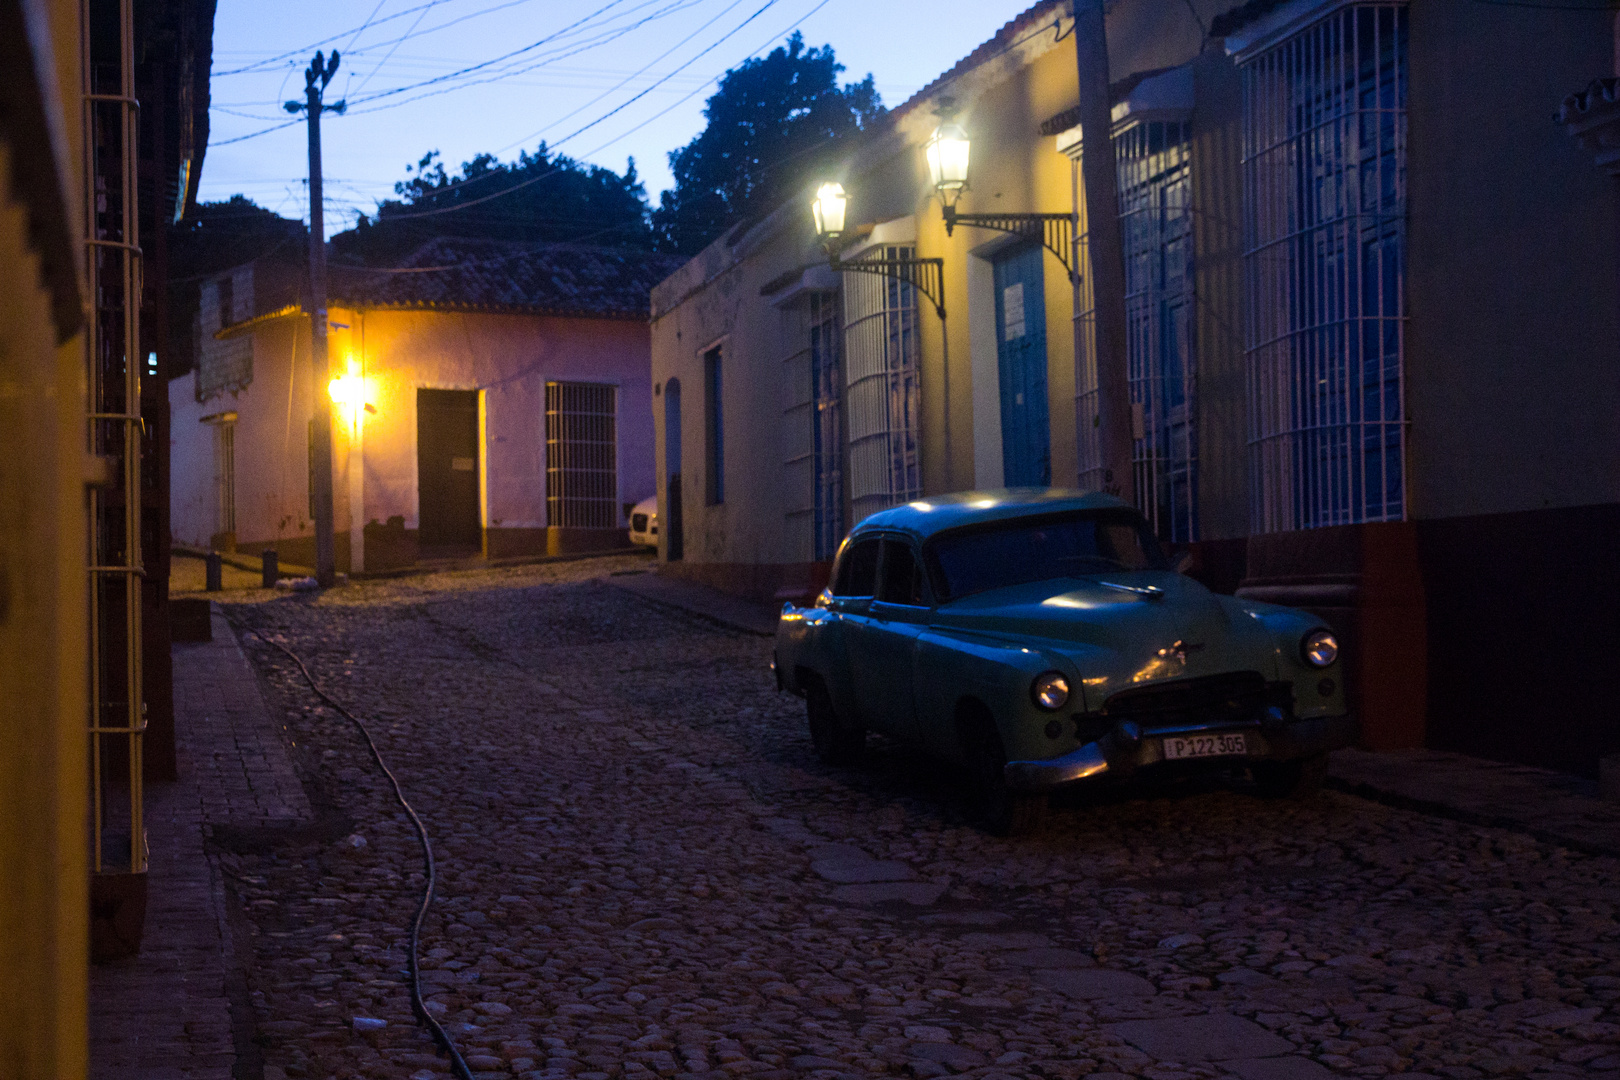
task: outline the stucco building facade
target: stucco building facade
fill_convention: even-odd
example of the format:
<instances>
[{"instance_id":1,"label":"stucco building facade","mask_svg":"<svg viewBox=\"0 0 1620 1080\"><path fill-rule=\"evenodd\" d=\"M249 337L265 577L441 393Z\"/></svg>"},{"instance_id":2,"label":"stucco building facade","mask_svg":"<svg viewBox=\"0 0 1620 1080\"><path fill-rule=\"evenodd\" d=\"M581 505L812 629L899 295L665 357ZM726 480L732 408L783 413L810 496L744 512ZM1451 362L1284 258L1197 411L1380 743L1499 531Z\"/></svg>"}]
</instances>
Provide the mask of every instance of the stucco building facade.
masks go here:
<instances>
[{"instance_id":1,"label":"stucco building facade","mask_svg":"<svg viewBox=\"0 0 1620 1080\"><path fill-rule=\"evenodd\" d=\"M400 275L337 268L328 312L329 367L344 402L334 402L332 388L311 385L309 320L298 300L298 274L270 263L249 264L204 285L199 312L200 366L170 385L174 435L173 530L178 542L255 552L274 547L283 563L313 565L314 535L310 497L310 420L316 407L334 408L334 536L338 567L352 572L394 569L425 558L479 554L497 558L621 546L627 507L654 490L646 294L672 260L644 253L554 245L436 240L413 255Z\"/></svg>"},{"instance_id":2,"label":"stucco building facade","mask_svg":"<svg viewBox=\"0 0 1620 1080\"><path fill-rule=\"evenodd\" d=\"M1620 523L1620 249L1614 181L1553 117L1569 90L1615 70L1614 15L1441 0L1397 2L1120 0L1107 14L1113 129L1126 272L1135 500L1169 542L1189 546L1208 585L1317 610L1351 641L1353 695L1372 747L1435 746L1585 770L1620 747L1620 730L1601 717L1615 686L1585 664L1596 619L1603 648L1620 646L1609 612L1620 600L1620 570L1597 556ZM1068 3L1038 3L890 115L890 123L850 151L840 175L853 231L841 259L940 259L940 286L831 270L813 230L811 195L734 229L653 292L653 370L665 560L670 571L766 599L813 592L847 528L878 507L949 491L1028 485L1099 486L1098 405L1075 57ZM948 236L923 149L946 113L971 136L972 162L962 212L1070 214L1073 247L959 224Z\"/></svg>"}]
</instances>

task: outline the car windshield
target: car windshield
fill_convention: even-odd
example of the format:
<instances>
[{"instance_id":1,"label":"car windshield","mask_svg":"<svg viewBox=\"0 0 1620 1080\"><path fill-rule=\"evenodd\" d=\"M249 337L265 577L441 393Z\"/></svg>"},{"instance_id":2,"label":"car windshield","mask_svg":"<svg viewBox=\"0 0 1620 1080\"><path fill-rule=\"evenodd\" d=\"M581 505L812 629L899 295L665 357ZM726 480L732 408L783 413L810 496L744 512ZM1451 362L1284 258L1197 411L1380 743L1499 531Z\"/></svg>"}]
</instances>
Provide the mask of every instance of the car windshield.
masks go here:
<instances>
[{"instance_id":1,"label":"car windshield","mask_svg":"<svg viewBox=\"0 0 1620 1080\"><path fill-rule=\"evenodd\" d=\"M1131 570L1167 570L1168 563L1155 537L1140 516L1129 510L1078 511L1003 521L949 531L930 541L925 556L942 601L1002 587L1057 578L1076 577Z\"/></svg>"}]
</instances>

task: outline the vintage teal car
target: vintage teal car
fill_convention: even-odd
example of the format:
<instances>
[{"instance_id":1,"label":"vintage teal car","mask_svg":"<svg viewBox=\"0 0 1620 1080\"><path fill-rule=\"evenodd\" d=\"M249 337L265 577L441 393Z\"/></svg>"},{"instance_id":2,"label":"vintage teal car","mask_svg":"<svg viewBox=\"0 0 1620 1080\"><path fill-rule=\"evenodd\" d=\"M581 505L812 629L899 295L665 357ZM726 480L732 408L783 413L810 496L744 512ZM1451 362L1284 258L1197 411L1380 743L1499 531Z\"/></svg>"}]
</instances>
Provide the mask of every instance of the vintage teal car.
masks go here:
<instances>
[{"instance_id":1,"label":"vintage teal car","mask_svg":"<svg viewBox=\"0 0 1620 1080\"><path fill-rule=\"evenodd\" d=\"M1355 741L1357 724L1346 708L1339 644L1331 630L1307 612L1213 593L1171 565L1141 514L1107 495L1056 489L1022 489L963 493L894 507L863 519L841 546L830 585L810 608L783 607L773 663L779 688L804 696L815 750L826 763L847 764L857 758L871 729L966 765L976 779L988 827L1001 834L1022 831L1040 819L1047 793L1066 785L1151 771L1245 767L1263 793L1284 797L1315 789L1325 775L1327 752Z\"/></svg>"}]
</instances>

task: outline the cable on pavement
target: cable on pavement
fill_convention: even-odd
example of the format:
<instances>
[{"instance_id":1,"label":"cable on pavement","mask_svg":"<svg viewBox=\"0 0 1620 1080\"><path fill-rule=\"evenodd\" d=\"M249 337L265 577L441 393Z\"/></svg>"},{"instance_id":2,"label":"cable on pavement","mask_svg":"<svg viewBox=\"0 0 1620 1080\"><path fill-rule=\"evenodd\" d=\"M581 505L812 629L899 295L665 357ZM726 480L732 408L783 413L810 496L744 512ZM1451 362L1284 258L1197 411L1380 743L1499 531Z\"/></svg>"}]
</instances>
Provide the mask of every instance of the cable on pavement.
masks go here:
<instances>
[{"instance_id":1,"label":"cable on pavement","mask_svg":"<svg viewBox=\"0 0 1620 1080\"><path fill-rule=\"evenodd\" d=\"M426 872L424 891L410 929L407 957L410 997L413 1012L420 1023L427 1028L435 1043L449 1056L453 1074L463 1080L473 1080L470 1070L449 1034L425 1007L420 988L418 953L420 931L432 901L436 880L435 864L431 846L425 827L405 796L398 780L382 759L377 746L364 722L324 690L300 657L287 647L254 627L244 625L226 616L231 625L249 632L286 655L297 667L315 695L350 721L363 737L375 762L392 786L396 800L409 818L416 832L420 845Z\"/></svg>"}]
</instances>

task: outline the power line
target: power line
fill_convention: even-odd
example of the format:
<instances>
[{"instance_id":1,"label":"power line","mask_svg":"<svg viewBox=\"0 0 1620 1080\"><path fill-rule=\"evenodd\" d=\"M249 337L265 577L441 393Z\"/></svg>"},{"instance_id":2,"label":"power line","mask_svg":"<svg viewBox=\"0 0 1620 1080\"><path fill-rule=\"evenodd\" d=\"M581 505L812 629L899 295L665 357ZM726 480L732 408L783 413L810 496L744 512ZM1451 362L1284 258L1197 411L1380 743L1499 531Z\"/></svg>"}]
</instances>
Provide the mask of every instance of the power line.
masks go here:
<instances>
[{"instance_id":1,"label":"power line","mask_svg":"<svg viewBox=\"0 0 1620 1080\"><path fill-rule=\"evenodd\" d=\"M461 81L452 86L373 108L354 110L361 113L380 111L472 86L501 81L592 50L619 39L646 24L673 13L699 6L708 0L676 0L667 6L630 25L602 32L597 38L564 46L563 50L546 54L526 66L509 65L486 78ZM543 41L516 52L440 76L373 94L357 100L354 104L364 104L387 97L460 78L468 73L485 68L535 48ZM631 11L647 6L657 0L649 0ZM560 32L547 40L561 36Z\"/></svg>"},{"instance_id":2,"label":"power line","mask_svg":"<svg viewBox=\"0 0 1620 1080\"><path fill-rule=\"evenodd\" d=\"M379 92L367 98L358 99L357 104L403 93L425 86L434 84L487 68L495 64L532 51L596 18L626 0L610 0L604 6L558 31L521 48L444 75L415 84Z\"/></svg>"},{"instance_id":3,"label":"power line","mask_svg":"<svg viewBox=\"0 0 1620 1080\"><path fill-rule=\"evenodd\" d=\"M480 204L521 189L562 171L561 167L552 169L498 192L454 206L407 214L389 214L386 220L393 222L438 215ZM679 101L637 125L618 135L587 153L586 157L599 152L624 138L671 111L723 76L715 76L686 95ZM749 53L745 59L753 57L796 28L827 4L831 0L821 0L818 4L799 18L786 29L774 35L761 46ZM717 45L757 17L774 4L777 0L769 0L766 4L736 28L714 44ZM553 145L559 145L588 129L630 103L628 101L616 109L564 138ZM715 46L710 46L705 53ZM644 92L636 97L644 96Z\"/></svg>"},{"instance_id":4,"label":"power line","mask_svg":"<svg viewBox=\"0 0 1620 1080\"><path fill-rule=\"evenodd\" d=\"M297 59L308 53L310 49L319 48L351 34L352 30L346 30L300 48L276 54L268 59L238 68L212 72L213 77L233 75L269 70L278 66L280 61ZM438 6L453 0L428 0L427 3L396 13L378 21L376 26L400 18L417 11Z\"/></svg>"},{"instance_id":5,"label":"power line","mask_svg":"<svg viewBox=\"0 0 1620 1080\"><path fill-rule=\"evenodd\" d=\"M614 93L683 46L716 21L740 4L743 0L733 0L733 2L693 32L652 61L593 99L536 131L493 152L499 154L541 135L581 112L593 106ZM657 86L668 80L667 76L653 85Z\"/></svg>"},{"instance_id":6,"label":"power line","mask_svg":"<svg viewBox=\"0 0 1620 1080\"><path fill-rule=\"evenodd\" d=\"M559 167L544 172L501 191L450 207L446 207L409 214L391 214L388 219L393 221L438 215L473 206L521 189L561 172L563 168ZM741 23L670 74L675 74L724 42L775 4L779 0L766 0L766 3ZM667 76L652 87L647 88L608 112L559 140L553 146L560 145L602 122L645 95L671 76Z\"/></svg>"}]
</instances>

